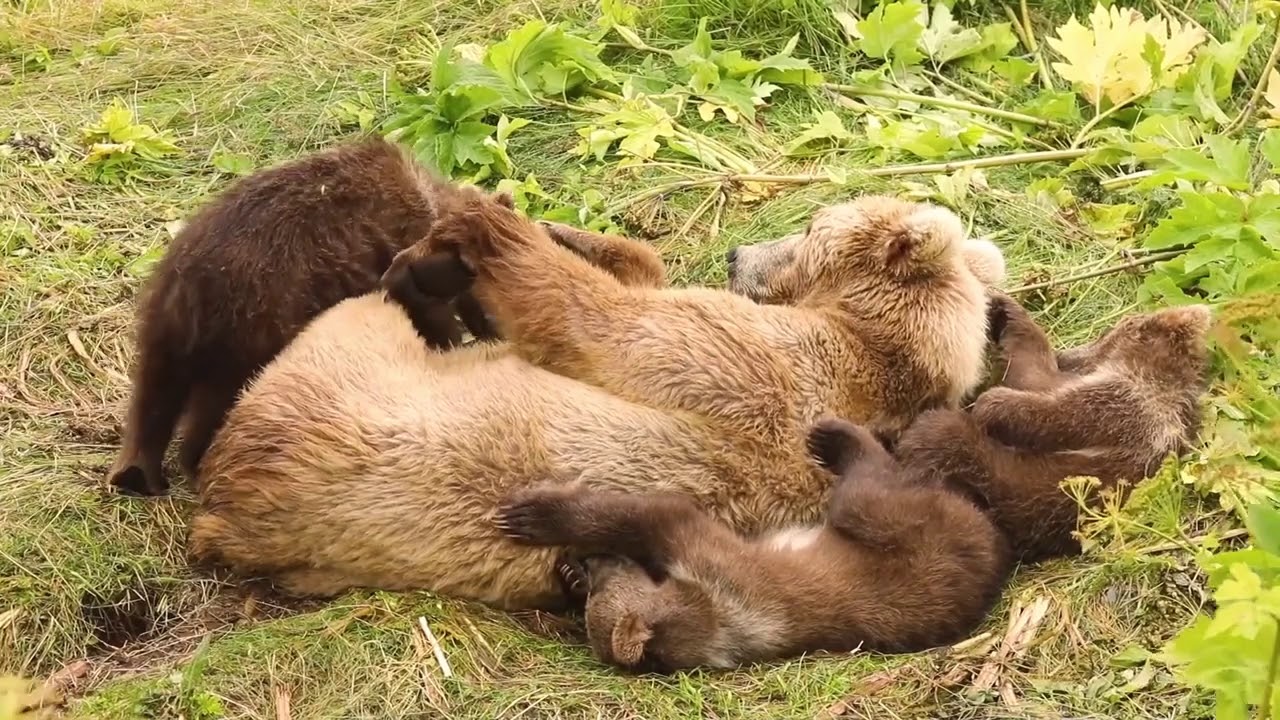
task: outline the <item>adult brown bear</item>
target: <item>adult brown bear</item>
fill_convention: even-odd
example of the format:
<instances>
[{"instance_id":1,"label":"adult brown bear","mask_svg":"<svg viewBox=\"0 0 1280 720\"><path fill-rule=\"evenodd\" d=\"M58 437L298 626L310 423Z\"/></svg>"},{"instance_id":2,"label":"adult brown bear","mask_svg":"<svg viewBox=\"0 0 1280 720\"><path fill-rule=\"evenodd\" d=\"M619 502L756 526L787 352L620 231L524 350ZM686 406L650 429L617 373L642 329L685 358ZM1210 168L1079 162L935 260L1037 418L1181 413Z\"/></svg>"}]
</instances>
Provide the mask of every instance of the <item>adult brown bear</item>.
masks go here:
<instances>
[{"instance_id":1,"label":"adult brown bear","mask_svg":"<svg viewBox=\"0 0 1280 720\"><path fill-rule=\"evenodd\" d=\"M555 607L563 601L550 549L524 547L503 538L494 525L495 507L510 490L543 478L574 477L598 489L680 491L741 533L819 520L832 479L806 452L805 431L820 415L841 415L891 434L928 407L952 405L981 379L987 327L985 288L966 263L963 225L946 209L872 196L820 210L784 260L754 271L780 290L768 305L723 290L630 284L553 241L543 227L478 194L434 230L426 246L454 253L476 274L472 291L508 341L441 353L425 347L402 309L377 293L347 300L317 318L260 374L232 410L199 469L201 505L191 533L193 557L229 566L241 575L270 577L288 593L330 595L354 586L431 590L508 607Z\"/></svg>"}]
</instances>

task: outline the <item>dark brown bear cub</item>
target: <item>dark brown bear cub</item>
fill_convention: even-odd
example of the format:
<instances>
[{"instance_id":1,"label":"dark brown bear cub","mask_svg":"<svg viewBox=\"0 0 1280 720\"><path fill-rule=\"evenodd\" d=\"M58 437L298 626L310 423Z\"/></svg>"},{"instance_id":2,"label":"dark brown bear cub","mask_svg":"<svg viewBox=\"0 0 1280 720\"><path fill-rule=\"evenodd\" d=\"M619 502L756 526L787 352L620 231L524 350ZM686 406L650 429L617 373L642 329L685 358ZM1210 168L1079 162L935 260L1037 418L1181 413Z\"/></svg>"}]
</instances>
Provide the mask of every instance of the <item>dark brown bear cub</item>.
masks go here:
<instances>
[{"instance_id":1,"label":"dark brown bear cub","mask_svg":"<svg viewBox=\"0 0 1280 720\"><path fill-rule=\"evenodd\" d=\"M242 386L314 317L343 299L373 291L398 252L421 239L457 188L432 176L400 147L377 139L346 145L257 173L234 184L192 217L173 242L148 283L138 309L133 387L122 438L122 449L109 474L110 482L126 492L160 495L169 487L160 465L179 418L183 418L181 466L190 477ZM408 308L416 326L431 344L446 347L460 342L461 334L450 307L432 304ZM472 300L463 297L458 305L470 324L477 315ZM491 330L471 325L472 334L486 336Z\"/></svg>"},{"instance_id":2,"label":"dark brown bear cub","mask_svg":"<svg viewBox=\"0 0 1280 720\"><path fill-rule=\"evenodd\" d=\"M960 640L980 623L999 594L1007 569L1007 550L998 531L972 502L942 487L913 484L904 478L895 460L866 429L841 420L824 420L812 427L807 443L818 462L836 475L824 526L787 529L748 541L701 511L692 499L680 494L593 491L570 484L547 484L516 493L499 509L499 526L511 537L527 544L563 547L583 558L588 577L587 625L591 646L600 660L635 670L669 671L697 666L728 667L815 651L848 651L858 648L887 652L915 651Z\"/></svg>"},{"instance_id":3,"label":"dark brown bear cub","mask_svg":"<svg viewBox=\"0 0 1280 720\"><path fill-rule=\"evenodd\" d=\"M916 477L941 482L969 494L987 507L1021 561L1033 561L1080 552L1073 534L1078 524L1078 505L1060 484L1069 477L1085 476L1099 479L1089 499L1096 502L1102 490L1119 490L1152 474L1169 454L1184 451L1197 435L1201 420L1200 398L1207 391L1205 335L1211 321L1207 306L1180 307L1126 317L1095 342L1055 355L1047 338L1024 308L1005 296L997 296L991 306L991 329L1008 366L1002 383L979 396L971 414L941 409L923 414L901 437L894 452Z\"/></svg>"}]
</instances>

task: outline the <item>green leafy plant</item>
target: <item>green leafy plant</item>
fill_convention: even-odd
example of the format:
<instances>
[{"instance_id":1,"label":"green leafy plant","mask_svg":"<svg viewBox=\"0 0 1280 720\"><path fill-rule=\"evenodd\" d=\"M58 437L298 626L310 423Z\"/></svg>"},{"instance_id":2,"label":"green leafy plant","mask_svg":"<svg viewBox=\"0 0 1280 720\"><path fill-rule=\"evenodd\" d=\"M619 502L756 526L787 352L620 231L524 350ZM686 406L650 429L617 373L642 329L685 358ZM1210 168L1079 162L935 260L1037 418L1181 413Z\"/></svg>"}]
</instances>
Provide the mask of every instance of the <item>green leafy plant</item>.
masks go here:
<instances>
[{"instance_id":1,"label":"green leafy plant","mask_svg":"<svg viewBox=\"0 0 1280 720\"><path fill-rule=\"evenodd\" d=\"M498 124L487 121L493 114L518 102L520 97L498 73L481 63L462 57L455 57L452 46L444 46L437 52L429 87L424 91L402 95L397 109L384 126L389 138L408 143L422 160L448 176L486 176L495 162L501 162L492 146L485 143L498 129Z\"/></svg>"},{"instance_id":2,"label":"green leafy plant","mask_svg":"<svg viewBox=\"0 0 1280 720\"><path fill-rule=\"evenodd\" d=\"M108 57L116 55L128 37L127 29L119 26L106 31L103 36L96 44L94 48L98 55Z\"/></svg>"},{"instance_id":3,"label":"green leafy plant","mask_svg":"<svg viewBox=\"0 0 1280 720\"><path fill-rule=\"evenodd\" d=\"M815 146L838 147L855 139L854 135L844 125L840 117L830 110L823 110L815 113L815 121L806 125L800 134L786 145L785 152L790 155L810 154Z\"/></svg>"},{"instance_id":4,"label":"green leafy plant","mask_svg":"<svg viewBox=\"0 0 1280 720\"><path fill-rule=\"evenodd\" d=\"M927 29L922 19L927 17L927 8L918 0L902 0L893 2L881 3L864 19L845 27L854 36L856 47L867 56L892 62L900 67L917 64L926 56L919 47Z\"/></svg>"},{"instance_id":5,"label":"green leafy plant","mask_svg":"<svg viewBox=\"0 0 1280 720\"><path fill-rule=\"evenodd\" d=\"M602 193L594 188L580 192L581 199L579 203L563 200L559 195L546 191L532 174L521 181L509 178L498 181L497 190L510 192L518 209L531 216L546 220L576 225L599 232L616 233L622 231L602 212L605 207L605 199Z\"/></svg>"},{"instance_id":6,"label":"green leafy plant","mask_svg":"<svg viewBox=\"0 0 1280 720\"><path fill-rule=\"evenodd\" d=\"M88 151L83 164L90 178L96 182L119 183L134 180L151 180L168 173L173 169L164 159L180 154L180 150L168 132L159 131L149 125L136 123L134 112L117 97L101 115L99 121L82 129L81 138Z\"/></svg>"},{"instance_id":7,"label":"green leafy plant","mask_svg":"<svg viewBox=\"0 0 1280 720\"><path fill-rule=\"evenodd\" d=\"M1253 150L1246 142L1211 136L1205 143L1206 152L1187 149L1168 149L1150 182L1161 183L1175 179L1186 188L1179 192L1179 205L1153 229L1144 243L1151 250L1184 246L1190 249L1183 255L1165 263L1143 283L1143 296L1166 303L1184 303L1205 299L1212 302L1280 288L1280 194L1273 192L1254 193L1251 178ZM1268 137L1262 143L1273 143L1276 139Z\"/></svg>"},{"instance_id":8,"label":"green leafy plant","mask_svg":"<svg viewBox=\"0 0 1280 720\"><path fill-rule=\"evenodd\" d=\"M245 176L251 174L255 166L252 158L248 154L219 151L212 156L212 163L215 169L224 174L239 176Z\"/></svg>"},{"instance_id":9,"label":"green leafy plant","mask_svg":"<svg viewBox=\"0 0 1280 720\"><path fill-rule=\"evenodd\" d=\"M506 148L510 134L529 123L526 119L494 118L508 108L535 104L550 97L563 97L596 83L614 84L614 72L598 58L602 45L540 20L532 20L488 48L477 46L443 46L436 52L428 87L413 93L401 93L396 110L383 126L389 138L409 143L421 159L447 175L478 182L496 173L507 177L513 169ZM363 126L367 117L357 111L356 118Z\"/></svg>"},{"instance_id":10,"label":"green leafy plant","mask_svg":"<svg viewBox=\"0 0 1280 720\"><path fill-rule=\"evenodd\" d=\"M505 39L489 47L484 57L484 64L490 68L510 86L530 99L548 96L564 96L584 86L601 82L613 83L613 71L599 59L602 45L569 33L557 25L550 25L541 20L532 20L513 32Z\"/></svg>"},{"instance_id":11,"label":"green leafy plant","mask_svg":"<svg viewBox=\"0 0 1280 720\"><path fill-rule=\"evenodd\" d=\"M1179 681L1214 693L1217 717L1221 720L1248 719L1250 706L1259 707L1258 718L1280 718L1280 635L1276 632L1280 618L1280 510L1269 504L1258 504L1249 509L1247 522L1252 544L1246 549L1215 554L1203 553L1197 562L1209 576L1217 611L1212 615L1203 615L1169 642L1155 658L1171 667Z\"/></svg>"},{"instance_id":12,"label":"green leafy plant","mask_svg":"<svg viewBox=\"0 0 1280 720\"><path fill-rule=\"evenodd\" d=\"M738 122L739 118L754 121L757 107L765 104L770 95L782 85L818 85L824 79L807 61L792 57L799 36L793 36L781 52L761 60L749 59L738 50L714 51L707 27L707 19L703 17L694 40L671 56L676 65L685 71L687 87L692 94L701 100L698 110L703 120L710 122L719 111L731 122Z\"/></svg>"},{"instance_id":13,"label":"green leafy plant","mask_svg":"<svg viewBox=\"0 0 1280 720\"><path fill-rule=\"evenodd\" d=\"M375 102L368 92L361 91L353 98L341 100L329 108L329 113L341 128L355 127L367 132L373 128L377 114L377 107Z\"/></svg>"},{"instance_id":14,"label":"green leafy plant","mask_svg":"<svg viewBox=\"0 0 1280 720\"><path fill-rule=\"evenodd\" d=\"M655 158L659 150L664 148L716 170L749 173L757 170L751 161L719 141L685 128L675 120L683 107L683 98L670 98L670 106L661 104L646 96L628 93L616 100L601 101L593 106L600 117L577 131L582 139L575 150L582 156L592 156L600 162L612 151L619 157L618 167L637 166Z\"/></svg>"}]
</instances>

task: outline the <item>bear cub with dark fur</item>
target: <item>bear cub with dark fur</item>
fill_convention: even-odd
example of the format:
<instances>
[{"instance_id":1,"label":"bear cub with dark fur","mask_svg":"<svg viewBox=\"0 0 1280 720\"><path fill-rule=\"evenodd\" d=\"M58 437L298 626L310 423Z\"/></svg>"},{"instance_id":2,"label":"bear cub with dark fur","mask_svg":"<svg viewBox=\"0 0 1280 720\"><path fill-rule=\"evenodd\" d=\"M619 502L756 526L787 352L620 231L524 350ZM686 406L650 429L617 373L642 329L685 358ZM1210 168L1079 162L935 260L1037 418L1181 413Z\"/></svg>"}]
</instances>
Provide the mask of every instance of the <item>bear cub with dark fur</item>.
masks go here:
<instances>
[{"instance_id":1,"label":"bear cub with dark fur","mask_svg":"<svg viewBox=\"0 0 1280 720\"><path fill-rule=\"evenodd\" d=\"M865 427L829 418L813 425L807 443L818 463L836 475L824 525L788 529L747 540L700 510L692 498L672 493L632 493L589 490L573 484L546 484L512 494L499 510L498 526L510 537L526 544L565 547L585 571L585 580L562 568L569 586L589 584L586 613L589 641L600 660L634 670L669 671L697 666L728 667L816 651L849 651L859 647L884 652L916 651L960 640L980 623L998 597L1008 568L1007 548L997 529L969 500L942 487L909 482L894 459Z\"/></svg>"},{"instance_id":2,"label":"bear cub with dark fur","mask_svg":"<svg viewBox=\"0 0 1280 720\"><path fill-rule=\"evenodd\" d=\"M242 386L283 348L312 318L344 299L373 291L398 252L423 238L457 188L433 176L400 147L375 138L346 145L261 171L237 182L197 212L180 231L147 284L138 307L133 382L120 453L109 473L110 484L134 494L161 494L169 487L160 465L179 419L183 421L180 463L190 478ZM474 336L493 336L477 304L460 287L454 308L440 304L406 304L417 328L431 345L447 347L460 343L461 333L453 314L456 308ZM398 295L394 282L388 282L389 295Z\"/></svg>"},{"instance_id":3,"label":"bear cub with dark fur","mask_svg":"<svg viewBox=\"0 0 1280 720\"><path fill-rule=\"evenodd\" d=\"M1170 453L1181 453L1195 440L1201 421L1200 399L1207 390L1207 351L1205 338L1211 319L1208 308L1200 304L1126 316L1096 341L1055 355L1045 334L1022 306L1006 296L996 295L990 307L990 328L1008 367L1001 384L980 394L971 413L938 409L921 415L899 440L895 452L911 473L964 491L987 508L1020 559L1028 562L1079 553L1080 545L1073 535L1078 523L1078 505L1060 484L1069 477L1096 477L1099 482L1085 499L1096 503L1103 491L1125 492L1127 485L1152 475Z\"/></svg>"}]
</instances>

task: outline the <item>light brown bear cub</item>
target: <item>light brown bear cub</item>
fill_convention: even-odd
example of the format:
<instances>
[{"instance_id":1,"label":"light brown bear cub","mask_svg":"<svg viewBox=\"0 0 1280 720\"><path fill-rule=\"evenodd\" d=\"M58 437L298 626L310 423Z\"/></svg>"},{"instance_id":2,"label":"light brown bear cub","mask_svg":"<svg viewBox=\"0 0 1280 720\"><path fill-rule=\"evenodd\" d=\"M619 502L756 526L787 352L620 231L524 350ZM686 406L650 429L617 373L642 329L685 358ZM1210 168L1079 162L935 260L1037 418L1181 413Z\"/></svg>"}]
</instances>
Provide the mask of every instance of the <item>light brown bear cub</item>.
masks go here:
<instances>
[{"instance_id":1,"label":"light brown bear cub","mask_svg":"<svg viewBox=\"0 0 1280 720\"><path fill-rule=\"evenodd\" d=\"M988 508L1021 560L1031 561L1080 552L1073 534L1078 522L1078 505L1059 484L1071 476L1095 477L1101 482L1089 498L1096 503L1102 490L1119 490L1152 474L1169 454L1184 451L1195 439L1202 419L1199 401L1207 389L1205 336L1211 317L1206 306L1180 307L1126 317L1093 343L1055 355L1046 336L1024 308L1006 296L997 296L991 305L992 331L1008 366L1002 385L980 394L971 415L957 411L939 410L923 414L901 438L895 451L911 472L965 490Z\"/></svg>"},{"instance_id":2,"label":"light brown bear cub","mask_svg":"<svg viewBox=\"0 0 1280 720\"><path fill-rule=\"evenodd\" d=\"M594 490L674 491L742 533L820 521L831 477L810 461L804 433L822 415L851 418L880 430L898 430L923 408L953 404L981 378L986 342L986 289L964 262L965 229L954 215L926 205L873 196L819 211L788 262L774 263L763 275L786 276L794 293L790 301L766 305L718 288L660 288L661 271L611 272L591 263L635 255L623 238L587 237L604 243L589 251L478 193L439 223L425 245L465 260L475 278L471 289L507 342L439 352L424 347L403 309L377 293L347 300L316 318L254 381L233 408L200 467L200 505L190 537L194 558L227 566L243 576L267 577L291 594L330 595L354 586L430 590L511 608L556 607L565 600L554 573L554 551L510 543L494 528L493 515L501 497L540 478L575 477ZM432 254L407 253L392 266L412 271Z\"/></svg>"},{"instance_id":3,"label":"light brown bear cub","mask_svg":"<svg viewBox=\"0 0 1280 720\"><path fill-rule=\"evenodd\" d=\"M823 525L779 531L748 540L704 513L689 498L678 495L592 491L570 484L544 485L515 493L499 510L498 525L508 536L529 544L565 547L584 558L588 581L587 624L590 643L600 660L629 668L663 672L698 666L727 667L818 651L912 652L960 640L979 624L999 595L1009 565L1004 540L986 516L967 499L940 486L915 484L902 473L896 461L865 428L830 418L816 424L807 435L810 453L836 478Z\"/></svg>"},{"instance_id":4,"label":"light brown bear cub","mask_svg":"<svg viewBox=\"0 0 1280 720\"><path fill-rule=\"evenodd\" d=\"M708 403L720 404L726 376L748 374L733 383L755 388L756 427L777 426L792 399L779 397L799 390L807 402L836 402L883 434L899 432L924 408L954 405L981 380L984 371L986 282L974 272L976 247L999 258L999 250L986 241L969 240L957 216L943 208L881 196L868 196L818 211L803 234L786 240L791 251L754 263L753 277L770 291L763 298L731 283L732 294L705 288L631 287L558 249L545 232L497 203L482 199L454 207L453 221L441 222L423 244L427 251L454 251L476 277L472 291L516 352L539 366L626 397L679 410L705 411ZM692 373L685 365L692 338L724 338L718 353L696 351L709 366ZM669 383L679 367L684 367L685 382ZM392 266L413 262L413 254L406 252ZM749 303L733 294L745 295L765 304ZM806 387L781 387L797 379ZM827 379L837 368L845 377Z\"/></svg>"}]
</instances>

